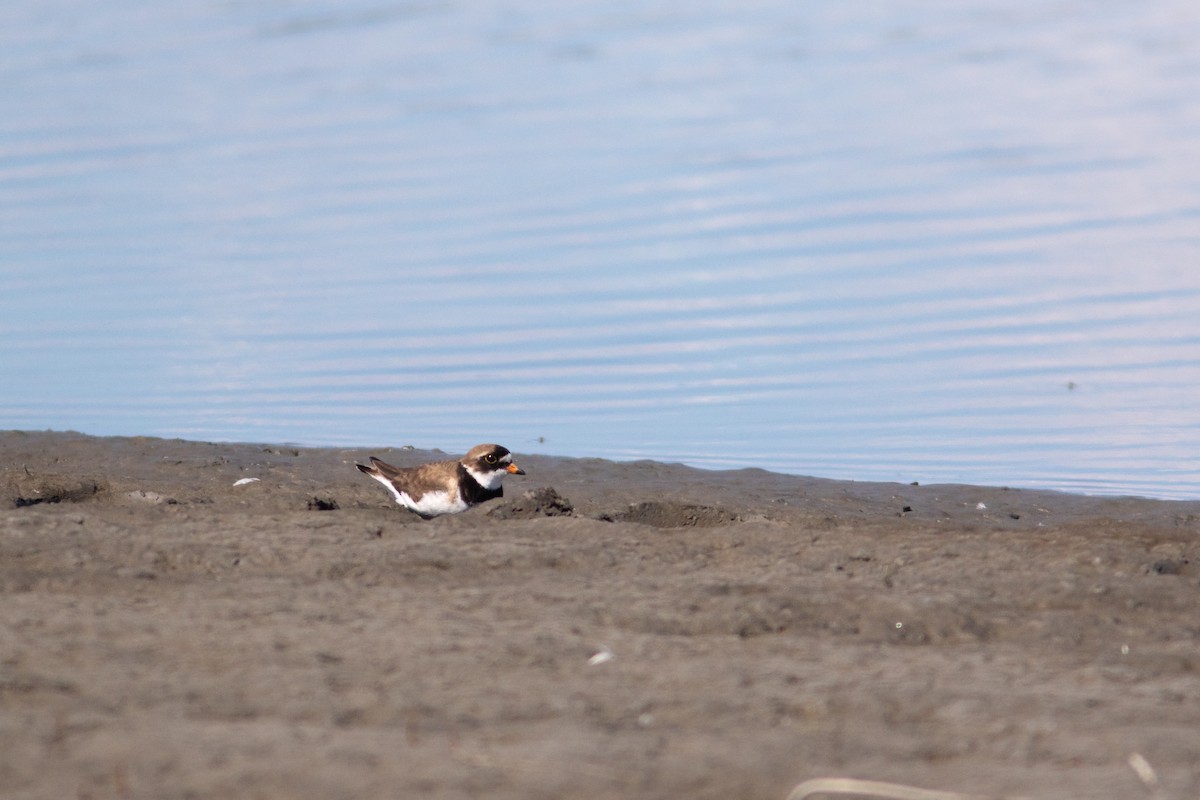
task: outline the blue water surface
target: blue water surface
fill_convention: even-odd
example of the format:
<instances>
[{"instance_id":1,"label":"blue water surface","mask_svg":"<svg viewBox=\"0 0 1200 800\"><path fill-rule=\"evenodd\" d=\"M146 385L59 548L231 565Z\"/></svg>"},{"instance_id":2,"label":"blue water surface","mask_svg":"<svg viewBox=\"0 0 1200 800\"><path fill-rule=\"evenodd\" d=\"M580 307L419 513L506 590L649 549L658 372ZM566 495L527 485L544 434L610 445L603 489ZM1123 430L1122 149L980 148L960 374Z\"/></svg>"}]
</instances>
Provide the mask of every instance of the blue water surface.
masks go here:
<instances>
[{"instance_id":1,"label":"blue water surface","mask_svg":"<svg viewBox=\"0 0 1200 800\"><path fill-rule=\"evenodd\" d=\"M1129 4L1002 2L817 4L788 0L641 3L213 0L193 3L48 1L0 6L0 427L323 445L411 445L456 450L496 440L519 452L682 461L703 467L753 467L838 478L996 484L1171 497L1200 497L1200 48L1200 12L1183 0Z\"/></svg>"}]
</instances>

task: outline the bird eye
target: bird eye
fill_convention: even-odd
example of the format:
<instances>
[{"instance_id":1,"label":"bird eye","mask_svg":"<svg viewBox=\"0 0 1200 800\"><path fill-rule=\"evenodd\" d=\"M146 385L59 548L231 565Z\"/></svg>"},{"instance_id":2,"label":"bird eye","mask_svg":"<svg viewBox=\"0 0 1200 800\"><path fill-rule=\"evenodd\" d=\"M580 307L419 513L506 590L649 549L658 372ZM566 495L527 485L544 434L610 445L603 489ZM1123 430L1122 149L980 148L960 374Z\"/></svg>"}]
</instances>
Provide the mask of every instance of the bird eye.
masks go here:
<instances>
[{"instance_id":1,"label":"bird eye","mask_svg":"<svg viewBox=\"0 0 1200 800\"><path fill-rule=\"evenodd\" d=\"M495 455L489 452L484 458L487 463L495 463L497 459Z\"/></svg>"}]
</instances>

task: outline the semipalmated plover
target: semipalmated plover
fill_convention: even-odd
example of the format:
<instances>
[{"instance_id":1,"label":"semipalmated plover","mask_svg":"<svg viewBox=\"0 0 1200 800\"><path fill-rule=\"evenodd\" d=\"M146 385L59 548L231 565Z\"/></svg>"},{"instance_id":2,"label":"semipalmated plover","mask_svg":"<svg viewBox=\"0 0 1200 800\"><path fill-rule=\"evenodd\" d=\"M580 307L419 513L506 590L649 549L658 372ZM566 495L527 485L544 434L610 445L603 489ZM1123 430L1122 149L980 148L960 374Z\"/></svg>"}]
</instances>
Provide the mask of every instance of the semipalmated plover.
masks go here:
<instances>
[{"instance_id":1,"label":"semipalmated plover","mask_svg":"<svg viewBox=\"0 0 1200 800\"><path fill-rule=\"evenodd\" d=\"M502 480L506 474L526 474L513 461L509 450L497 444L482 444L473 448L461 459L436 462L412 468L398 468L371 456L371 466L355 463L356 468L383 484L393 495L397 503L406 507L427 519L438 515L461 512L482 502L503 496Z\"/></svg>"}]
</instances>

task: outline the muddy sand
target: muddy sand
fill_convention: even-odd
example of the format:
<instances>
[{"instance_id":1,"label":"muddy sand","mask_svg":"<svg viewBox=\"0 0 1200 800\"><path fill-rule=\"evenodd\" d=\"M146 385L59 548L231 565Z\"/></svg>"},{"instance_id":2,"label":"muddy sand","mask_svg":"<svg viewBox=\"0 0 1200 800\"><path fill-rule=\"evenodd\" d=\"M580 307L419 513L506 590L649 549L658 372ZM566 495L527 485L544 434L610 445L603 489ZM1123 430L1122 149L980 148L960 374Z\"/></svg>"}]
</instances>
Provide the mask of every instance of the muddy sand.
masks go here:
<instances>
[{"instance_id":1,"label":"muddy sand","mask_svg":"<svg viewBox=\"0 0 1200 800\"><path fill-rule=\"evenodd\" d=\"M510 442L527 474L506 480L506 497L456 516L425 521L393 504L384 490L352 467L369 454L405 466L446 455L401 449L341 450L49 433L0 432L0 798L738 798L783 800L801 780L842 775L999 798L1193 798L1200 795L1200 504L974 487L838 482L750 471L711 472L651 462L623 463L526 455Z\"/></svg>"}]
</instances>

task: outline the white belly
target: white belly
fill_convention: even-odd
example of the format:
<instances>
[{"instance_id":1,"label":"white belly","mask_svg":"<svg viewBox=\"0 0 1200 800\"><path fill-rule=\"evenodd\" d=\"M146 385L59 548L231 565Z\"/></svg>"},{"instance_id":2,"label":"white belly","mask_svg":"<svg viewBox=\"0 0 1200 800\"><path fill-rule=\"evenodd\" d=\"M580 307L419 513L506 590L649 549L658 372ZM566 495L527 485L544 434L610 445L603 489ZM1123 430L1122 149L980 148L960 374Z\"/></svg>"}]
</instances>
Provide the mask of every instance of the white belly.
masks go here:
<instances>
[{"instance_id":1,"label":"white belly","mask_svg":"<svg viewBox=\"0 0 1200 800\"><path fill-rule=\"evenodd\" d=\"M442 491L430 492L423 494L419 501L414 501L406 492L398 491L387 478L381 476L371 475L392 493L397 503L424 516L434 516L461 512L467 509L468 505L463 501L457 492Z\"/></svg>"},{"instance_id":2,"label":"white belly","mask_svg":"<svg viewBox=\"0 0 1200 800\"><path fill-rule=\"evenodd\" d=\"M463 501L457 492L452 493L441 491L424 493L419 501L414 502L405 492L396 492L396 499L398 503L424 516L432 516L462 512L468 508L467 503Z\"/></svg>"}]
</instances>

